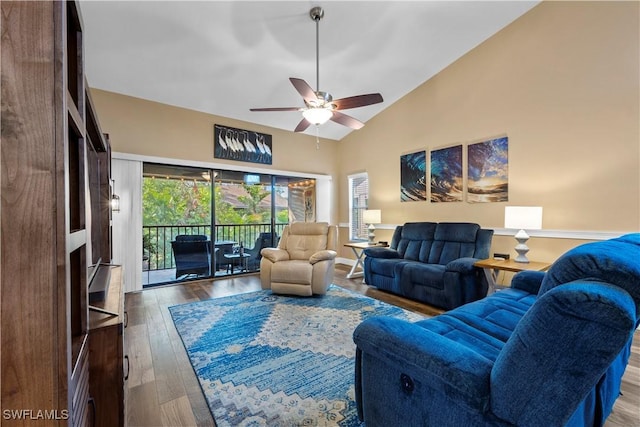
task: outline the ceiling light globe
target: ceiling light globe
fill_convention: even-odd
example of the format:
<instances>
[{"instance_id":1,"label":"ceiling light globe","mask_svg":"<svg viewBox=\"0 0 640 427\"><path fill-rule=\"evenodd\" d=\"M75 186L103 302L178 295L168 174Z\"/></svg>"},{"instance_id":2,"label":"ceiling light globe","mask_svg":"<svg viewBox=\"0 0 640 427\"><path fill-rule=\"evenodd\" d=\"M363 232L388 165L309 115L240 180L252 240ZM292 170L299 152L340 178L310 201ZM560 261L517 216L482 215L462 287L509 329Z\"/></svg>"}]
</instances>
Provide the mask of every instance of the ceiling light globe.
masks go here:
<instances>
[{"instance_id":1,"label":"ceiling light globe","mask_svg":"<svg viewBox=\"0 0 640 427\"><path fill-rule=\"evenodd\" d=\"M324 108L309 108L301 112L304 118L311 123L316 125L320 125L325 123L332 117L333 113L331 110Z\"/></svg>"}]
</instances>

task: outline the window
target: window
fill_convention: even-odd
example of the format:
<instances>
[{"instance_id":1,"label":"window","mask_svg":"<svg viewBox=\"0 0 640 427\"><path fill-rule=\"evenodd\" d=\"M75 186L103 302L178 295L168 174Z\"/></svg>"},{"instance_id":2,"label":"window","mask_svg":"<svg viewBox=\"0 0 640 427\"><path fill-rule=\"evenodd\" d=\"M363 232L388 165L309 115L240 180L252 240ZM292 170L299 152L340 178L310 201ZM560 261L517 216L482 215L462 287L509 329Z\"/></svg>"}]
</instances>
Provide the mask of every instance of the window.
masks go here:
<instances>
[{"instance_id":1,"label":"window","mask_svg":"<svg viewBox=\"0 0 640 427\"><path fill-rule=\"evenodd\" d=\"M367 240L368 236L368 230L362 219L363 213L367 208L368 204L368 198L369 190L367 173L361 173L348 176L349 184L349 232L350 240Z\"/></svg>"}]
</instances>

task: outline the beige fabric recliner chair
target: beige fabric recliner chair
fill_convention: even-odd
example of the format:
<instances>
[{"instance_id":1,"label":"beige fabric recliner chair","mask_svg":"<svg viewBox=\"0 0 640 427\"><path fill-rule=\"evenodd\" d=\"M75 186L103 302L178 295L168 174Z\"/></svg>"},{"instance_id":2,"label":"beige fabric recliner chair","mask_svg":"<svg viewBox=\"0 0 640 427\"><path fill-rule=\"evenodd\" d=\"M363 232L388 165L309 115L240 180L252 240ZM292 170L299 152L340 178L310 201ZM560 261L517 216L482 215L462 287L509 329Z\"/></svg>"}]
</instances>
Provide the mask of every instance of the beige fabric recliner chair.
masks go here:
<instances>
[{"instance_id":1,"label":"beige fabric recliner chair","mask_svg":"<svg viewBox=\"0 0 640 427\"><path fill-rule=\"evenodd\" d=\"M270 289L275 293L291 294L302 296L310 296L314 294L325 294L333 279L338 235L337 226L332 226L327 223L313 223L295 222L285 227L277 248L266 248L261 250L260 276L262 289Z\"/></svg>"}]
</instances>

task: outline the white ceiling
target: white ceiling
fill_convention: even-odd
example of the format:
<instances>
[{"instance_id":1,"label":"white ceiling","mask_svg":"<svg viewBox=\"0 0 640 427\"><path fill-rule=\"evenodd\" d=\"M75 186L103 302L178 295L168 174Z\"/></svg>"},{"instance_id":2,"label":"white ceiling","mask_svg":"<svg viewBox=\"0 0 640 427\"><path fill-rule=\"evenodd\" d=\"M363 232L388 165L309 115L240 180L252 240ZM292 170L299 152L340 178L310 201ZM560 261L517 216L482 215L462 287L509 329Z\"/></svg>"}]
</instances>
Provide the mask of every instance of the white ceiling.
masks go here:
<instances>
[{"instance_id":1,"label":"white ceiling","mask_svg":"<svg viewBox=\"0 0 640 427\"><path fill-rule=\"evenodd\" d=\"M302 99L289 81L289 77L303 78L315 89L316 84L315 43L315 24L308 15L312 6L322 6L326 14L320 24L320 90L331 93L335 99L379 91L384 99L384 103L343 111L365 122L424 82L537 4L537 1L231 1L80 1L85 37L86 73L92 87L217 115L288 130L293 130L301 119L300 112L249 112L252 107L303 107ZM320 137L339 140L352 131L348 128L330 121L320 127ZM311 126L306 133L315 134L315 127Z\"/></svg>"}]
</instances>

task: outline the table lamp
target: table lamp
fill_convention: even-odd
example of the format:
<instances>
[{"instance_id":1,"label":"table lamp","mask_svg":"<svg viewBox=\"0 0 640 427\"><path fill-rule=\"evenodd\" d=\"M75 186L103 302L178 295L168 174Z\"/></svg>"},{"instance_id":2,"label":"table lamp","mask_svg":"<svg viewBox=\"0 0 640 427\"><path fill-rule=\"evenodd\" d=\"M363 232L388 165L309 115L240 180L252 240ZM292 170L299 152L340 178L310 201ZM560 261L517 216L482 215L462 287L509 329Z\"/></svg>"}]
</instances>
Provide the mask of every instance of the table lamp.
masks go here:
<instances>
[{"instance_id":1,"label":"table lamp","mask_svg":"<svg viewBox=\"0 0 640 427\"><path fill-rule=\"evenodd\" d=\"M528 263L529 261L526 256L529 249L526 244L529 237L525 230L540 230L542 227L542 217L543 207L510 206L505 207L505 228L519 229L515 237L518 243L514 248L518 255L513 261L524 263Z\"/></svg>"},{"instance_id":2,"label":"table lamp","mask_svg":"<svg viewBox=\"0 0 640 427\"><path fill-rule=\"evenodd\" d=\"M374 224L381 224L381 210L365 210L363 213L363 222L368 225L368 239L369 237L368 245L375 245L375 228Z\"/></svg>"}]
</instances>

